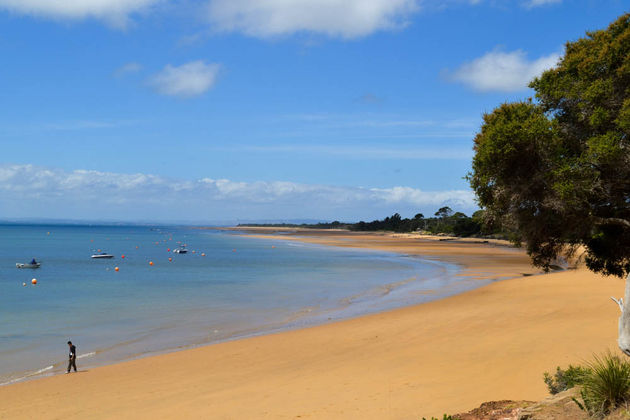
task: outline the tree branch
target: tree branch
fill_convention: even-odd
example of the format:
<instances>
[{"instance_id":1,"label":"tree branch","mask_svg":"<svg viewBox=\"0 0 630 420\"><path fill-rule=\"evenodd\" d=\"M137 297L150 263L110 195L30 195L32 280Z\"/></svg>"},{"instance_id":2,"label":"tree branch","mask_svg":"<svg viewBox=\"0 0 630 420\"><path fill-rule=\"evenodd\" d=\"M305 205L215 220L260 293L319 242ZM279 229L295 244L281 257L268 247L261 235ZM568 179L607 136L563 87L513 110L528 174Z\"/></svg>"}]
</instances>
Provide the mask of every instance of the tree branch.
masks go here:
<instances>
[{"instance_id":1,"label":"tree branch","mask_svg":"<svg viewBox=\"0 0 630 420\"><path fill-rule=\"evenodd\" d=\"M624 226L628 228L630 228L630 221L620 218L611 218L595 217L593 218L595 223L600 225L611 224Z\"/></svg>"}]
</instances>

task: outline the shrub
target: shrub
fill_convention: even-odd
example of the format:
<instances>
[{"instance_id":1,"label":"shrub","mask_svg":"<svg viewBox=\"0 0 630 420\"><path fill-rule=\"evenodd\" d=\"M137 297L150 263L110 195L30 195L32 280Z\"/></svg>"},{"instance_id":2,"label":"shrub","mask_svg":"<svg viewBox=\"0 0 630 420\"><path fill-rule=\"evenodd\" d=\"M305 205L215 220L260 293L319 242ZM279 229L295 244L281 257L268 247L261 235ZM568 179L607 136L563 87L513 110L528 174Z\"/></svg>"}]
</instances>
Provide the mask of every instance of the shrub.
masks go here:
<instances>
[{"instance_id":1,"label":"shrub","mask_svg":"<svg viewBox=\"0 0 630 420\"><path fill-rule=\"evenodd\" d=\"M603 417L621 405L630 401L630 362L617 355L607 352L600 356L595 356L594 361L588 364L589 370L587 374L583 376L580 385L582 386L581 395L584 404L577 403L579 406L593 416L598 417Z\"/></svg>"},{"instance_id":2,"label":"shrub","mask_svg":"<svg viewBox=\"0 0 630 420\"><path fill-rule=\"evenodd\" d=\"M576 385L580 384L585 375L589 373L589 369L584 367L568 365L570 366L565 370L558 367L554 375L552 375L547 372L544 373L544 381L546 384L550 393L555 394L566 390L572 388Z\"/></svg>"}]
</instances>

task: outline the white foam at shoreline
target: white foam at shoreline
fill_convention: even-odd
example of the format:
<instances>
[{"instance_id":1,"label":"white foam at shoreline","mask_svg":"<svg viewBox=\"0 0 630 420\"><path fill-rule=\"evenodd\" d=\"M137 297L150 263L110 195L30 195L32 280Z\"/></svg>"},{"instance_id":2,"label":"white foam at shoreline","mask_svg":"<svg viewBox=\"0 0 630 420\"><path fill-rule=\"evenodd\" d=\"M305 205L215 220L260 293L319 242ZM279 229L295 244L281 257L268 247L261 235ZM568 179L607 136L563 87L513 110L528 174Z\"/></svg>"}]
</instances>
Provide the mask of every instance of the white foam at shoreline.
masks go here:
<instances>
[{"instance_id":1,"label":"white foam at shoreline","mask_svg":"<svg viewBox=\"0 0 630 420\"><path fill-rule=\"evenodd\" d=\"M95 352L88 352L90 353L82 354L77 356L77 359L81 359L87 357L93 356L97 353Z\"/></svg>"},{"instance_id":2,"label":"white foam at shoreline","mask_svg":"<svg viewBox=\"0 0 630 420\"><path fill-rule=\"evenodd\" d=\"M0 386L2 386L14 383L28 378L34 376L38 375L45 372L53 369L54 367L55 366L51 365L44 368L38 370L34 372L29 373L26 375L16 378L10 380L2 383L0 383Z\"/></svg>"}]
</instances>

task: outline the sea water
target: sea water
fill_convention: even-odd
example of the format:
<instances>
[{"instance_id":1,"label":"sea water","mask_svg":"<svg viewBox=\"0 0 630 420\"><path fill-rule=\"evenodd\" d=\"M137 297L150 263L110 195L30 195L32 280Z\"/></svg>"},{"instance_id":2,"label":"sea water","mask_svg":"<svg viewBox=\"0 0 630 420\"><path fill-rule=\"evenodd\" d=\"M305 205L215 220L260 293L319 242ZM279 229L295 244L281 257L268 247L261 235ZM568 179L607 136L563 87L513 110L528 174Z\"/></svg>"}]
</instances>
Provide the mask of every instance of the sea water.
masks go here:
<instances>
[{"instance_id":1,"label":"sea water","mask_svg":"<svg viewBox=\"0 0 630 420\"><path fill-rule=\"evenodd\" d=\"M12 383L18 380L63 372L66 367L67 341L72 340L78 350L77 366L81 369L176 349L327 322L435 299L481 285L458 275L458 267L448 263L382 252L320 246L283 240L260 239L222 231L181 227L31 225L0 225L0 384ZM40 269L17 269L15 263L28 263L34 257L43 264ZM114 254L114 259L92 259L91 255L100 251ZM172 251L185 243L188 254L177 254Z\"/></svg>"}]
</instances>

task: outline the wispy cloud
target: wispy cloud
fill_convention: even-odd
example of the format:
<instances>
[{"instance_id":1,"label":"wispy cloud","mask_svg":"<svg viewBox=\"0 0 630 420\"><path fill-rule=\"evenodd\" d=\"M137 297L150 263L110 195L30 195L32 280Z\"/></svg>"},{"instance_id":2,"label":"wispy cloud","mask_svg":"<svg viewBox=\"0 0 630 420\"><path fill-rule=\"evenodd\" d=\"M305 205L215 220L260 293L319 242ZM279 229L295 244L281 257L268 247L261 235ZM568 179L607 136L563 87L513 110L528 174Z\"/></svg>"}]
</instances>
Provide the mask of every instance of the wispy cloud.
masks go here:
<instances>
[{"instance_id":1,"label":"wispy cloud","mask_svg":"<svg viewBox=\"0 0 630 420\"><path fill-rule=\"evenodd\" d=\"M137 219L141 217L149 219L208 219L246 217L250 219L276 217L367 217L383 215L387 212L408 209L437 208L445 204L464 210L475 209L473 194L470 190L426 191L407 186L394 186L390 188L348 187L297 183L282 181L265 181L243 182L225 179L205 178L194 180L171 179L149 174L127 174L86 170L67 171L30 165L0 165L0 198L5 216L54 217L76 218L80 217Z\"/></svg>"},{"instance_id":2,"label":"wispy cloud","mask_svg":"<svg viewBox=\"0 0 630 420\"><path fill-rule=\"evenodd\" d=\"M562 0L527 0L525 4L526 7L531 8L552 4L562 3Z\"/></svg>"},{"instance_id":3,"label":"wispy cloud","mask_svg":"<svg viewBox=\"0 0 630 420\"><path fill-rule=\"evenodd\" d=\"M114 71L114 76L117 77L121 77L125 76L129 74L137 73L142 70L142 65L136 62L130 62L121 66Z\"/></svg>"},{"instance_id":4,"label":"wispy cloud","mask_svg":"<svg viewBox=\"0 0 630 420\"><path fill-rule=\"evenodd\" d=\"M72 121L67 121L51 123L46 123L41 125L41 128L47 130L58 130L62 131L98 129L119 127L121 126L130 124L130 121L110 121L88 120L76 120Z\"/></svg>"},{"instance_id":5,"label":"wispy cloud","mask_svg":"<svg viewBox=\"0 0 630 420\"><path fill-rule=\"evenodd\" d=\"M82 0L78 1L56 0L0 0L0 8L16 13L44 17L59 19L77 19L93 18L102 20L114 26L121 27L125 27L129 21L129 17L132 13L141 11L164 0Z\"/></svg>"},{"instance_id":6,"label":"wispy cloud","mask_svg":"<svg viewBox=\"0 0 630 420\"><path fill-rule=\"evenodd\" d=\"M383 103L384 103L385 99L382 97L380 97L370 93L368 93L363 95L358 98L357 99L358 102L369 105L379 105Z\"/></svg>"},{"instance_id":7,"label":"wispy cloud","mask_svg":"<svg viewBox=\"0 0 630 420\"><path fill-rule=\"evenodd\" d=\"M355 126L374 127L434 127L438 128L471 127L475 129L480 120L476 118L439 119L425 118L415 115L385 114L368 113L352 114L306 113L308 114L286 114L279 117L283 120L292 120L308 122L313 122L318 124L325 122L338 126L357 127Z\"/></svg>"},{"instance_id":8,"label":"wispy cloud","mask_svg":"<svg viewBox=\"0 0 630 420\"><path fill-rule=\"evenodd\" d=\"M335 156L351 159L376 160L470 160L473 155L471 147L417 147L413 148L405 147L375 147L363 145L359 146L343 145L318 145L296 144L260 146L254 145L241 145L233 147L216 147L209 149L216 151L227 151L245 153L249 152L258 153L274 153L301 154Z\"/></svg>"},{"instance_id":9,"label":"wispy cloud","mask_svg":"<svg viewBox=\"0 0 630 420\"><path fill-rule=\"evenodd\" d=\"M187 35L183 35L177 42L177 47L186 47L198 44L202 42L205 38L209 36L209 31L201 31L191 34Z\"/></svg>"},{"instance_id":10,"label":"wispy cloud","mask_svg":"<svg viewBox=\"0 0 630 420\"><path fill-rule=\"evenodd\" d=\"M149 79L149 84L158 92L164 95L183 97L192 97L201 95L211 88L215 84L220 68L220 64L210 63L208 64L203 61L199 60L177 66L167 65L162 71L156 74Z\"/></svg>"},{"instance_id":11,"label":"wispy cloud","mask_svg":"<svg viewBox=\"0 0 630 420\"><path fill-rule=\"evenodd\" d=\"M281 0L211 0L208 9L209 22L218 30L240 32L252 36L265 38L302 32L319 33L334 37L353 38L365 36L377 31L405 27L409 22L411 15L419 10L421 3L417 0L296 0L291 1Z\"/></svg>"},{"instance_id":12,"label":"wispy cloud","mask_svg":"<svg viewBox=\"0 0 630 420\"><path fill-rule=\"evenodd\" d=\"M306 136L310 136L314 133L320 134L334 131L334 135L339 137L343 134L343 139L423 139L472 138L481 121L479 117L471 118L444 119L424 118L420 115L368 113L352 114L288 114L277 117L270 117L265 121L285 124L285 120L303 125L299 131L285 131L274 134L276 138L298 138Z\"/></svg>"},{"instance_id":13,"label":"wispy cloud","mask_svg":"<svg viewBox=\"0 0 630 420\"><path fill-rule=\"evenodd\" d=\"M495 50L464 64L451 74L446 75L448 79L465 84L475 90L483 92L492 91L513 92L526 90L529 82L546 70L555 66L560 58L559 54L555 53L532 60L528 60L527 55L524 51L520 50L509 52Z\"/></svg>"}]
</instances>

